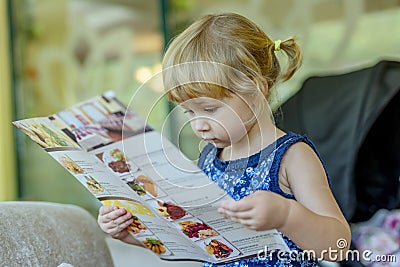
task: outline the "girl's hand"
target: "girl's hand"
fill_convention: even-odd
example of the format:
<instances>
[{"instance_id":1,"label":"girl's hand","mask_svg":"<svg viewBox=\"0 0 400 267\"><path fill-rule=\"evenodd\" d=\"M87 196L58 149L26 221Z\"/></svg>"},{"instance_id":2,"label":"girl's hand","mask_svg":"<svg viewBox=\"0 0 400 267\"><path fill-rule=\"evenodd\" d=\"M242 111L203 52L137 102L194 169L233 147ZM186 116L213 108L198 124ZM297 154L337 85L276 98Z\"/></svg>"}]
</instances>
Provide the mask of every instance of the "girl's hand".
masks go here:
<instances>
[{"instance_id":1,"label":"girl's hand","mask_svg":"<svg viewBox=\"0 0 400 267\"><path fill-rule=\"evenodd\" d=\"M125 209L114 206L101 206L99 210L98 220L97 220L100 227L104 232L108 234L112 237L116 239L120 239L122 241L131 235L129 233L127 228L133 221L132 214Z\"/></svg>"},{"instance_id":2,"label":"girl's hand","mask_svg":"<svg viewBox=\"0 0 400 267\"><path fill-rule=\"evenodd\" d=\"M274 228L278 229L285 224L289 213L290 201L275 193L261 190L262 191L257 191L250 195L238 201L230 200L222 203L218 210L219 213L223 214L225 218L228 218L243 225L248 228L259 231L264 230L274 229Z\"/></svg>"}]
</instances>

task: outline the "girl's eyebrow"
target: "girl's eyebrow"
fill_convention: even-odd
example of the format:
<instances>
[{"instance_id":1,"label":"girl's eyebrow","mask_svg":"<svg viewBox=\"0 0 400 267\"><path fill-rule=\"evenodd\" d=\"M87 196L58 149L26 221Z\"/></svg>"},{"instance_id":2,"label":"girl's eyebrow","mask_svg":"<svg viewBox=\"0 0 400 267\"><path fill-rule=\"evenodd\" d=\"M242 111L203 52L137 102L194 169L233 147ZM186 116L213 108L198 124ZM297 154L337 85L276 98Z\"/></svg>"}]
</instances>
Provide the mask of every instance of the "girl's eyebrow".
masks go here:
<instances>
[{"instance_id":1,"label":"girl's eyebrow","mask_svg":"<svg viewBox=\"0 0 400 267\"><path fill-rule=\"evenodd\" d=\"M192 105L196 105L196 106L204 104L202 103L204 102L199 99L194 100L192 99L191 99L191 100L186 101L182 103L180 103L180 106L185 109L189 108L187 106L188 104L188 106Z\"/></svg>"},{"instance_id":2,"label":"girl's eyebrow","mask_svg":"<svg viewBox=\"0 0 400 267\"><path fill-rule=\"evenodd\" d=\"M182 103L181 102L178 106L184 109L187 109L187 107Z\"/></svg>"},{"instance_id":3,"label":"girl's eyebrow","mask_svg":"<svg viewBox=\"0 0 400 267\"><path fill-rule=\"evenodd\" d=\"M189 105L182 103L178 105L183 109L186 110L192 109L190 107L190 103ZM198 104L193 103L196 105Z\"/></svg>"},{"instance_id":4,"label":"girl's eyebrow","mask_svg":"<svg viewBox=\"0 0 400 267\"><path fill-rule=\"evenodd\" d=\"M219 104L224 103L220 100L219 100L211 98L197 98L195 99L191 99L182 103L178 104L184 109L189 109L189 107L194 105L195 106L200 107L211 106L215 106Z\"/></svg>"}]
</instances>

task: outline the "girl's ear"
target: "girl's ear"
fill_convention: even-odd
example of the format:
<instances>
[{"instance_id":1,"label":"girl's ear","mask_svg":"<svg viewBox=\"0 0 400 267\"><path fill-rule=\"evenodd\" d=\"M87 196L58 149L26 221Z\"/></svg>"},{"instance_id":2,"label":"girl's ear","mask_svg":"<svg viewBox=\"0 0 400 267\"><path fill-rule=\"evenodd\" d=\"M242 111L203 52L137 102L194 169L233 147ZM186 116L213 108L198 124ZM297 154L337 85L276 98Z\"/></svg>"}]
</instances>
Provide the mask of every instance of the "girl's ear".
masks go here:
<instances>
[{"instance_id":1,"label":"girl's ear","mask_svg":"<svg viewBox=\"0 0 400 267\"><path fill-rule=\"evenodd\" d=\"M267 80L264 78L262 78L262 80L263 88L260 89L263 95L266 97L268 96L269 88Z\"/></svg>"}]
</instances>

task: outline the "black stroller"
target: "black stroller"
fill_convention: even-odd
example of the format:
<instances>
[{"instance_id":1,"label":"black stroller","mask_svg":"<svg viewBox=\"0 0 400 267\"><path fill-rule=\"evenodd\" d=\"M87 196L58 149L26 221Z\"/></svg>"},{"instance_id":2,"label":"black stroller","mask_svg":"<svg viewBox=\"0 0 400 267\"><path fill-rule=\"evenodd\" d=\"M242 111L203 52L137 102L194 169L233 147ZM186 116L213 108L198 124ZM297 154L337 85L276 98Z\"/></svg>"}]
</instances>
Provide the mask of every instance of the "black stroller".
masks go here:
<instances>
[{"instance_id":1,"label":"black stroller","mask_svg":"<svg viewBox=\"0 0 400 267\"><path fill-rule=\"evenodd\" d=\"M354 223L367 220L379 209L395 209L400 207L400 62L388 61L382 61L374 66L345 74L310 78L305 81L300 91L281 106L283 116L277 123L284 130L307 135L314 143L323 160L330 175L333 192L340 206L348 221ZM343 263L342 266L364 266L358 263Z\"/></svg>"}]
</instances>

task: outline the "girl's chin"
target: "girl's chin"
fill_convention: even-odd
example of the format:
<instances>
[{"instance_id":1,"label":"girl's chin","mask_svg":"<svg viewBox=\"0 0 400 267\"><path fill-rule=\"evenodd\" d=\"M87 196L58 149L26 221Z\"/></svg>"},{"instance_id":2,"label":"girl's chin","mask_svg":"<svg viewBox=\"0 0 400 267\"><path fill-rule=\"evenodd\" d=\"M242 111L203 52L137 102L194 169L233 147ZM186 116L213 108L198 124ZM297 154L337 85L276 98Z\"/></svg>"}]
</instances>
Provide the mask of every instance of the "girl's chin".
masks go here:
<instances>
[{"instance_id":1,"label":"girl's chin","mask_svg":"<svg viewBox=\"0 0 400 267\"><path fill-rule=\"evenodd\" d=\"M209 142L212 143L215 147L220 148L225 148L231 145L226 143L215 141L213 142Z\"/></svg>"},{"instance_id":2,"label":"girl's chin","mask_svg":"<svg viewBox=\"0 0 400 267\"><path fill-rule=\"evenodd\" d=\"M218 148L224 148L229 146L232 144L224 142L218 139L201 139L205 142L210 143L217 147Z\"/></svg>"}]
</instances>

